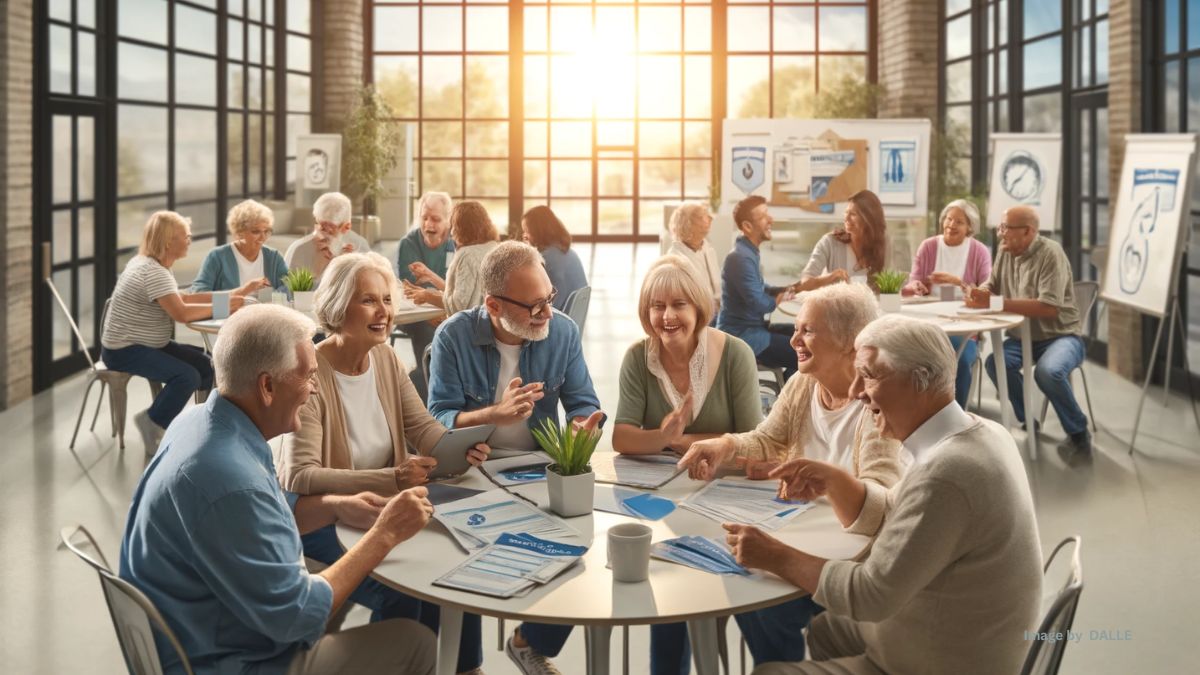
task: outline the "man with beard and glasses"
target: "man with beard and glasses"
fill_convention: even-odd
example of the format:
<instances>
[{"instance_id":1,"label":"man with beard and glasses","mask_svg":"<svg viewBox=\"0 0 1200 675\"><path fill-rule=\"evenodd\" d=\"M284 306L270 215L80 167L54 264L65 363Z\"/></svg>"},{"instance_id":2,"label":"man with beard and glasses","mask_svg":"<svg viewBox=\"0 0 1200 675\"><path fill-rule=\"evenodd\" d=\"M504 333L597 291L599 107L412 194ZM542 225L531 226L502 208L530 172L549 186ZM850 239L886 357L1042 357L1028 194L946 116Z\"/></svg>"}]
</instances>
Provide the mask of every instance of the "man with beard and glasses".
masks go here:
<instances>
[{"instance_id":1,"label":"man with beard and glasses","mask_svg":"<svg viewBox=\"0 0 1200 675\"><path fill-rule=\"evenodd\" d=\"M538 447L530 431L548 418L557 420L560 401L568 419L581 428L597 428L604 418L582 352L579 328L569 317L552 308L556 294L536 249L527 244L507 240L484 257L481 273L485 297L483 305L456 313L439 327L434 337L429 387L429 411L448 428L494 423L497 427L488 441L494 450L534 450ZM558 673L547 657L556 655L572 627L526 624L518 628L506 651L525 673Z\"/></svg>"}]
</instances>

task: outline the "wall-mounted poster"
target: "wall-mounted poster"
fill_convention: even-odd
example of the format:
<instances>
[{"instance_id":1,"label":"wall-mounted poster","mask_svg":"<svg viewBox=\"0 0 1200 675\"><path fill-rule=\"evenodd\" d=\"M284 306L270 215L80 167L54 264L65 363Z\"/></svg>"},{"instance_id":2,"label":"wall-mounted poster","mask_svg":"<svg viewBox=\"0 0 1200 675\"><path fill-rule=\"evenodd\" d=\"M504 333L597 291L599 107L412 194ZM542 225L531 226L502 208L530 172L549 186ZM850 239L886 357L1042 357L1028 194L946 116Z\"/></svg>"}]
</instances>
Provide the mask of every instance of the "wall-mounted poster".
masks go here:
<instances>
[{"instance_id":1,"label":"wall-mounted poster","mask_svg":"<svg viewBox=\"0 0 1200 675\"><path fill-rule=\"evenodd\" d=\"M916 204L917 152L917 139L886 139L879 142L879 197L882 204L912 205Z\"/></svg>"},{"instance_id":2,"label":"wall-mounted poster","mask_svg":"<svg viewBox=\"0 0 1200 675\"><path fill-rule=\"evenodd\" d=\"M991 135L993 162L988 202L988 226L998 226L1006 209L1019 205L1029 206L1037 212L1041 231L1057 231L1059 227L1061 139L1060 134L1020 134L996 133Z\"/></svg>"},{"instance_id":3,"label":"wall-mounted poster","mask_svg":"<svg viewBox=\"0 0 1200 675\"><path fill-rule=\"evenodd\" d=\"M295 205L299 208L309 208L318 196L326 192L336 191L340 189L341 135L337 134L301 134L296 137L295 184Z\"/></svg>"},{"instance_id":4,"label":"wall-mounted poster","mask_svg":"<svg viewBox=\"0 0 1200 675\"><path fill-rule=\"evenodd\" d=\"M1164 316L1168 310L1187 233L1182 224L1188 206L1197 136L1192 134L1140 134L1126 136L1126 149L1113 220L1109 232L1109 251L1102 281L1102 296L1156 316Z\"/></svg>"},{"instance_id":5,"label":"wall-mounted poster","mask_svg":"<svg viewBox=\"0 0 1200 675\"><path fill-rule=\"evenodd\" d=\"M749 196L766 183L766 158L767 150L765 146L734 146L732 150L732 173L731 178L734 185L741 190L744 196Z\"/></svg>"}]
</instances>

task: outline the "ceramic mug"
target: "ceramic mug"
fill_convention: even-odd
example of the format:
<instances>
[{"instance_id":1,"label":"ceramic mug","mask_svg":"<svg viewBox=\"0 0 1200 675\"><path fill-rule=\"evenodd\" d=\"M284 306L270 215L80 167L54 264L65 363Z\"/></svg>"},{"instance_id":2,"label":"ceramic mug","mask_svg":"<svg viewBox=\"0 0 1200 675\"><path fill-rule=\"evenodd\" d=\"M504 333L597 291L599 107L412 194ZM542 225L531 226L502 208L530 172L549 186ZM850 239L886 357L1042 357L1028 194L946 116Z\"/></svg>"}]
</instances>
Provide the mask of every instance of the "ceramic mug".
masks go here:
<instances>
[{"instance_id":1,"label":"ceramic mug","mask_svg":"<svg viewBox=\"0 0 1200 675\"><path fill-rule=\"evenodd\" d=\"M650 527L639 523L623 523L608 529L608 555L615 582L640 582L647 580L651 545L652 531Z\"/></svg>"}]
</instances>

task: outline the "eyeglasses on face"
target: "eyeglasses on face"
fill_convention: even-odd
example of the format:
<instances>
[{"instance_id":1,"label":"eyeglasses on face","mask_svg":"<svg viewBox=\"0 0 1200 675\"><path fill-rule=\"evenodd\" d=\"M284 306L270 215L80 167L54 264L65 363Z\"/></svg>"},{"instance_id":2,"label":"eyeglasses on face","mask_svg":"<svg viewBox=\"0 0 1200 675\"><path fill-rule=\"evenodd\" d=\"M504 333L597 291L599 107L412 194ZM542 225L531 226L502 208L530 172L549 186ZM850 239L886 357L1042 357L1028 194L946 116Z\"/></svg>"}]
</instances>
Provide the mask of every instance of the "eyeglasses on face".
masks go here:
<instances>
[{"instance_id":1,"label":"eyeglasses on face","mask_svg":"<svg viewBox=\"0 0 1200 675\"><path fill-rule=\"evenodd\" d=\"M537 316L550 308L557 295L557 289L552 287L552 290L549 296L532 304L522 302L500 295L493 295L496 299L501 300L528 310L531 318Z\"/></svg>"},{"instance_id":2,"label":"eyeglasses on face","mask_svg":"<svg viewBox=\"0 0 1200 675\"><path fill-rule=\"evenodd\" d=\"M1031 226L1029 225L1010 225L1002 221L997 230L1001 232L1008 231L1020 231L1029 230Z\"/></svg>"}]
</instances>

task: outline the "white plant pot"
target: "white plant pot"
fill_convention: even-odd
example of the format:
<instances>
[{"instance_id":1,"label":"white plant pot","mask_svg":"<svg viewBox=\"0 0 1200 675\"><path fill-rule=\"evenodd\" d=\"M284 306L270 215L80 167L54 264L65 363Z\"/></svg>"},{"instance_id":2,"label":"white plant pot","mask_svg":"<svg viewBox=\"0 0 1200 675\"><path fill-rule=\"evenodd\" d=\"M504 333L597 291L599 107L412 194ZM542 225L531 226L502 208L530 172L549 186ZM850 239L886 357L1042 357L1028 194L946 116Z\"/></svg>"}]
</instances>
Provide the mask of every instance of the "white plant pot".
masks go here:
<instances>
[{"instance_id":1,"label":"white plant pot","mask_svg":"<svg viewBox=\"0 0 1200 675\"><path fill-rule=\"evenodd\" d=\"M551 465L546 472L550 509L555 513L564 517L571 517L589 514L593 511L595 476L594 472L571 476L562 476L555 471L556 465Z\"/></svg>"},{"instance_id":2,"label":"white plant pot","mask_svg":"<svg viewBox=\"0 0 1200 675\"><path fill-rule=\"evenodd\" d=\"M312 311L314 301L315 291L293 291L293 308L298 311L305 312Z\"/></svg>"},{"instance_id":3,"label":"white plant pot","mask_svg":"<svg viewBox=\"0 0 1200 675\"><path fill-rule=\"evenodd\" d=\"M884 312L893 313L901 311L901 295L897 293L885 294L881 293L878 297L879 307Z\"/></svg>"}]
</instances>

